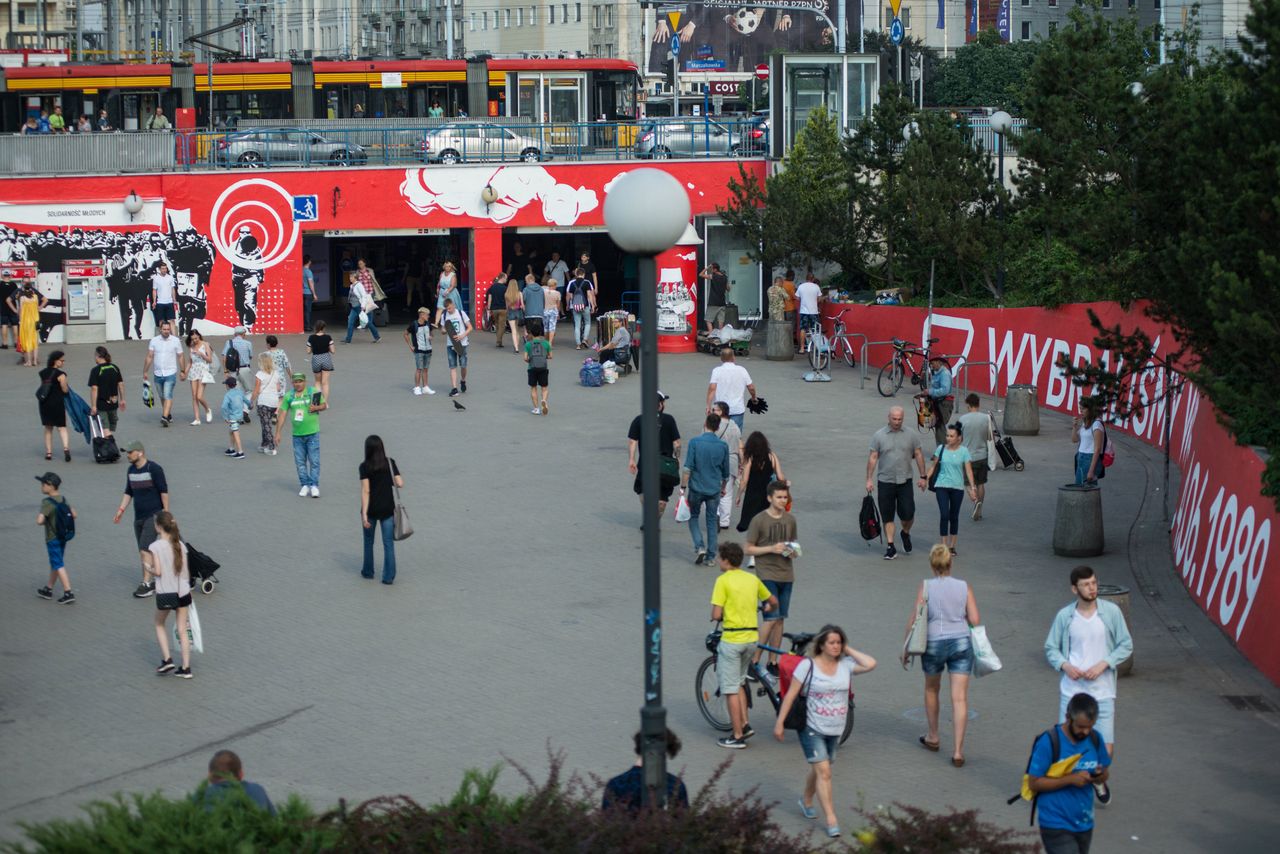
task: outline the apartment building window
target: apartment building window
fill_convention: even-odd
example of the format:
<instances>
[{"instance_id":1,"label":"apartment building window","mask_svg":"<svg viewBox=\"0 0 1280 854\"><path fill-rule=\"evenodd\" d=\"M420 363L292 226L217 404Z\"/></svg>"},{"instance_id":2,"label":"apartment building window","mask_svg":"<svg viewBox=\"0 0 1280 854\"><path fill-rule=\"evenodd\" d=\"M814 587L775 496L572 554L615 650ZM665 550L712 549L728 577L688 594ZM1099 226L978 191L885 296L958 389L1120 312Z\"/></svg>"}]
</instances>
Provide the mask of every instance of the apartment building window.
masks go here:
<instances>
[{"instance_id":1,"label":"apartment building window","mask_svg":"<svg viewBox=\"0 0 1280 854\"><path fill-rule=\"evenodd\" d=\"M1048 22L1048 33L1052 36L1057 30L1057 22Z\"/></svg>"},{"instance_id":2,"label":"apartment building window","mask_svg":"<svg viewBox=\"0 0 1280 854\"><path fill-rule=\"evenodd\" d=\"M1025 7L1029 7L1031 5L1030 0L1021 0L1021 6Z\"/></svg>"},{"instance_id":3,"label":"apartment building window","mask_svg":"<svg viewBox=\"0 0 1280 854\"><path fill-rule=\"evenodd\" d=\"M911 14L910 16L911 9L907 7L905 8L901 8L901 17L904 29L909 30L911 29Z\"/></svg>"},{"instance_id":4,"label":"apartment building window","mask_svg":"<svg viewBox=\"0 0 1280 854\"><path fill-rule=\"evenodd\" d=\"M476 32L476 22L477 18L476 13L472 12L469 17L469 32Z\"/></svg>"},{"instance_id":5,"label":"apartment building window","mask_svg":"<svg viewBox=\"0 0 1280 854\"><path fill-rule=\"evenodd\" d=\"M555 25L555 8L554 4L548 4L548 24Z\"/></svg>"},{"instance_id":6,"label":"apartment building window","mask_svg":"<svg viewBox=\"0 0 1280 854\"><path fill-rule=\"evenodd\" d=\"M1024 20L1021 24L1021 40L1027 41L1031 39L1031 27L1030 22Z\"/></svg>"},{"instance_id":7,"label":"apartment building window","mask_svg":"<svg viewBox=\"0 0 1280 854\"><path fill-rule=\"evenodd\" d=\"M516 8L516 27L523 27L523 11L524 13L523 7Z\"/></svg>"},{"instance_id":8,"label":"apartment building window","mask_svg":"<svg viewBox=\"0 0 1280 854\"><path fill-rule=\"evenodd\" d=\"M1161 9L1162 5L1161 0L1154 0L1154 6L1153 8L1157 10Z\"/></svg>"},{"instance_id":9,"label":"apartment building window","mask_svg":"<svg viewBox=\"0 0 1280 854\"><path fill-rule=\"evenodd\" d=\"M537 11L538 6L531 6L529 11L530 19L530 26L537 26L538 22Z\"/></svg>"},{"instance_id":10,"label":"apartment building window","mask_svg":"<svg viewBox=\"0 0 1280 854\"><path fill-rule=\"evenodd\" d=\"M606 9L606 26L610 28L614 27L614 7L611 5L605 7Z\"/></svg>"},{"instance_id":11,"label":"apartment building window","mask_svg":"<svg viewBox=\"0 0 1280 854\"><path fill-rule=\"evenodd\" d=\"M436 27L436 41L441 42L445 40L445 35L444 26L443 22L437 22Z\"/></svg>"},{"instance_id":12,"label":"apartment building window","mask_svg":"<svg viewBox=\"0 0 1280 854\"><path fill-rule=\"evenodd\" d=\"M480 18L481 30L488 31L488 19L489 17L488 12L482 12Z\"/></svg>"},{"instance_id":13,"label":"apartment building window","mask_svg":"<svg viewBox=\"0 0 1280 854\"><path fill-rule=\"evenodd\" d=\"M567 3L562 3L562 24L566 24L569 23L569 8Z\"/></svg>"},{"instance_id":14,"label":"apartment building window","mask_svg":"<svg viewBox=\"0 0 1280 854\"><path fill-rule=\"evenodd\" d=\"M582 3L575 3L575 22L582 22Z\"/></svg>"},{"instance_id":15,"label":"apartment building window","mask_svg":"<svg viewBox=\"0 0 1280 854\"><path fill-rule=\"evenodd\" d=\"M511 12L508 8L503 11L503 28L510 28L511 24Z\"/></svg>"},{"instance_id":16,"label":"apartment building window","mask_svg":"<svg viewBox=\"0 0 1280 854\"><path fill-rule=\"evenodd\" d=\"M1112 4L1111 0L1102 0L1102 8L1107 9L1112 8Z\"/></svg>"},{"instance_id":17,"label":"apartment building window","mask_svg":"<svg viewBox=\"0 0 1280 854\"><path fill-rule=\"evenodd\" d=\"M1136 4L1136 0L1128 0L1128 8L1132 9L1135 8Z\"/></svg>"},{"instance_id":18,"label":"apartment building window","mask_svg":"<svg viewBox=\"0 0 1280 854\"><path fill-rule=\"evenodd\" d=\"M1057 0L1048 0L1048 6L1052 8L1052 7L1056 7L1059 5L1058 4Z\"/></svg>"},{"instance_id":19,"label":"apartment building window","mask_svg":"<svg viewBox=\"0 0 1280 854\"><path fill-rule=\"evenodd\" d=\"M604 47L604 53L607 58L616 58L615 45L611 44L605 44Z\"/></svg>"}]
</instances>

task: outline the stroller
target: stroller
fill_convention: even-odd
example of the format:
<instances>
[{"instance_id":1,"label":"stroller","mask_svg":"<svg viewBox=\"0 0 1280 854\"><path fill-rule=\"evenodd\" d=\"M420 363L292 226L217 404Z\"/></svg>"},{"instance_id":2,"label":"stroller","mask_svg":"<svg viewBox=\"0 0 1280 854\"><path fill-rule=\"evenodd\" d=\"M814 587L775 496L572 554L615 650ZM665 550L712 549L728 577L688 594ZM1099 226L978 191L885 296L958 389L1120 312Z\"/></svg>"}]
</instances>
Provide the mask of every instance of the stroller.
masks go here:
<instances>
[{"instance_id":1,"label":"stroller","mask_svg":"<svg viewBox=\"0 0 1280 854\"><path fill-rule=\"evenodd\" d=\"M198 586L203 594L208 595L215 591L218 580L214 575L221 566L210 557L187 543L187 555L189 572L195 586Z\"/></svg>"}]
</instances>

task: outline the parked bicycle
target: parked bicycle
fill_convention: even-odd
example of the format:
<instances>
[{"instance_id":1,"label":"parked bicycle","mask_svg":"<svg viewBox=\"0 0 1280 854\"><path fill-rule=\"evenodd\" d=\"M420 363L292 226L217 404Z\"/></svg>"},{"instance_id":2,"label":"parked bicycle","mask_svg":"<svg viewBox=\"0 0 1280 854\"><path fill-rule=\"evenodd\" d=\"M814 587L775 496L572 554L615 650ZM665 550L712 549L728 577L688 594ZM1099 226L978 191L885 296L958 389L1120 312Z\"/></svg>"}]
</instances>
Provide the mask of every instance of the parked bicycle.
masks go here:
<instances>
[{"instance_id":1,"label":"parked bicycle","mask_svg":"<svg viewBox=\"0 0 1280 854\"><path fill-rule=\"evenodd\" d=\"M833 334L829 337L823 332L820 323L816 330L807 331L805 346L813 371L823 372L836 357L842 358L849 367L855 367L856 361L852 344L848 335L844 316L848 313L846 309L833 319Z\"/></svg>"},{"instance_id":2,"label":"parked bicycle","mask_svg":"<svg viewBox=\"0 0 1280 854\"><path fill-rule=\"evenodd\" d=\"M931 354L931 345L938 342L939 338L930 338L924 349L913 347L904 340L895 338L893 342L894 353L890 360L880 370L877 385L880 395L891 398L900 390L905 380L909 376L912 384L927 390L929 385L930 363L932 359L939 358L950 368L950 362L945 358Z\"/></svg>"},{"instance_id":3,"label":"parked bicycle","mask_svg":"<svg viewBox=\"0 0 1280 854\"><path fill-rule=\"evenodd\" d=\"M733 730L725 699L721 694L716 670L718 658L717 651L722 631L718 628L706 636L706 646L711 654L698 668L695 686L699 710L710 725L717 730L727 732ZM749 711L752 706L752 696L766 697L777 715L783 697L779 692L778 680L767 672L763 658L752 665L748 681L743 687ZM791 655L801 656L815 636L811 633L793 633L783 632L783 636L791 643ZM842 745L850 736L854 727L854 701L851 693L845 728L839 741ZM757 648L783 655L785 651L759 642Z\"/></svg>"}]
</instances>

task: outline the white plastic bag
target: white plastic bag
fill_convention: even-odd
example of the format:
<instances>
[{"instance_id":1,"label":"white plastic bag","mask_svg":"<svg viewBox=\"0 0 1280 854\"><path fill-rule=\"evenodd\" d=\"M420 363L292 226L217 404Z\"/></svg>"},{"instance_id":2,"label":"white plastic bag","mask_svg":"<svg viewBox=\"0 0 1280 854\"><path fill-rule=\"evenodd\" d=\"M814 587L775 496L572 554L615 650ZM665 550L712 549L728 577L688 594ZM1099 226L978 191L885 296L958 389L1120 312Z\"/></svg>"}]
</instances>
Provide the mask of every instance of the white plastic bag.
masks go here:
<instances>
[{"instance_id":1,"label":"white plastic bag","mask_svg":"<svg viewBox=\"0 0 1280 854\"><path fill-rule=\"evenodd\" d=\"M358 328L363 329L367 327L368 321L368 313L364 310L360 310L358 317Z\"/></svg>"},{"instance_id":2,"label":"white plastic bag","mask_svg":"<svg viewBox=\"0 0 1280 854\"><path fill-rule=\"evenodd\" d=\"M687 522L691 517L691 511L690 506L684 493L682 492L677 501L675 512L675 522L680 523Z\"/></svg>"},{"instance_id":3,"label":"white plastic bag","mask_svg":"<svg viewBox=\"0 0 1280 854\"><path fill-rule=\"evenodd\" d=\"M618 375L617 365L611 361L606 361L602 366L602 377L604 382L610 384L617 383Z\"/></svg>"},{"instance_id":4,"label":"white plastic bag","mask_svg":"<svg viewBox=\"0 0 1280 854\"><path fill-rule=\"evenodd\" d=\"M989 640L984 626L970 626L971 644L974 656L974 676L981 677L1002 669L1002 663L994 651Z\"/></svg>"},{"instance_id":5,"label":"white plastic bag","mask_svg":"<svg viewBox=\"0 0 1280 854\"><path fill-rule=\"evenodd\" d=\"M193 651L202 654L204 650L201 628L196 607L193 604L187 607L188 623L188 637ZM175 645L181 650L181 636L176 618L173 631Z\"/></svg>"}]
</instances>

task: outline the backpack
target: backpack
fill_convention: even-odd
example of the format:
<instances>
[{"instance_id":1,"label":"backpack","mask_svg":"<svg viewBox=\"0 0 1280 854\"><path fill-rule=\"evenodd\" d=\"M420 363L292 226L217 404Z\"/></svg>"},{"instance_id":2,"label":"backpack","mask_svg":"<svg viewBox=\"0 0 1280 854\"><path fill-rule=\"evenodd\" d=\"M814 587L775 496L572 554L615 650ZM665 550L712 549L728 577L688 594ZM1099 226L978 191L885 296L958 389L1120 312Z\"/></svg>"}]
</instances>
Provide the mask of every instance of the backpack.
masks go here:
<instances>
[{"instance_id":1,"label":"backpack","mask_svg":"<svg viewBox=\"0 0 1280 854\"><path fill-rule=\"evenodd\" d=\"M859 515L859 529L863 538L868 541L881 538L882 532L882 526L875 500L872 495L868 494L864 498Z\"/></svg>"},{"instance_id":2,"label":"backpack","mask_svg":"<svg viewBox=\"0 0 1280 854\"><path fill-rule=\"evenodd\" d=\"M1115 453L1113 445L1109 442L1109 437L1104 426L1103 430L1104 434L1104 442L1102 456L1103 469L1112 466L1115 460Z\"/></svg>"},{"instance_id":3,"label":"backpack","mask_svg":"<svg viewBox=\"0 0 1280 854\"><path fill-rule=\"evenodd\" d=\"M64 498L61 502L51 500L54 506L54 524L55 538L64 543L68 542L75 537L75 520L69 504Z\"/></svg>"},{"instance_id":4,"label":"backpack","mask_svg":"<svg viewBox=\"0 0 1280 854\"><path fill-rule=\"evenodd\" d=\"M240 357L237 349L232 344L225 355L225 370L229 372L238 372L241 367Z\"/></svg>"},{"instance_id":5,"label":"backpack","mask_svg":"<svg viewBox=\"0 0 1280 854\"><path fill-rule=\"evenodd\" d=\"M1006 803L1010 805L1020 799L1031 801L1031 807L1029 825L1034 826L1039 793L1031 792L1029 769L1036 742L1040 739L1039 735L1033 742L1027 765L1027 769L1024 773L1020 791L1009 798ZM1061 747L1061 740L1059 734L1059 727L1056 725L1041 735L1047 735L1050 741L1051 755L1050 767L1059 762ZM1090 732L1090 741L1096 753L1101 756L1105 749L1099 734L1096 729ZM1069 767L1064 773L1070 773Z\"/></svg>"},{"instance_id":6,"label":"backpack","mask_svg":"<svg viewBox=\"0 0 1280 854\"><path fill-rule=\"evenodd\" d=\"M546 350L546 343L540 340L535 339L529 342L529 362L528 364L530 369L546 369L548 366L548 362Z\"/></svg>"}]
</instances>

